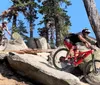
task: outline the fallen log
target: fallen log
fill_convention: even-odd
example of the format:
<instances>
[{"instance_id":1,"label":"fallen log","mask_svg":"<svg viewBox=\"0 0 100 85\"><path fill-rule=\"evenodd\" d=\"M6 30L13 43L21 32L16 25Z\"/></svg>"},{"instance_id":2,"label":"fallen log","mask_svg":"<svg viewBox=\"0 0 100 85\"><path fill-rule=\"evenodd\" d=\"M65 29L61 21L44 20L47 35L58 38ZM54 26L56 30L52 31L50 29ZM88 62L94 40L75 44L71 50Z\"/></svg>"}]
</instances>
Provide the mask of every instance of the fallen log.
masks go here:
<instances>
[{"instance_id":1,"label":"fallen log","mask_svg":"<svg viewBox=\"0 0 100 85\"><path fill-rule=\"evenodd\" d=\"M30 54L35 54L45 52L50 53L55 50L53 49L42 50L40 49L25 49L21 50L12 50L0 51L0 53L4 53L15 52L21 54L25 54L23 53Z\"/></svg>"}]
</instances>

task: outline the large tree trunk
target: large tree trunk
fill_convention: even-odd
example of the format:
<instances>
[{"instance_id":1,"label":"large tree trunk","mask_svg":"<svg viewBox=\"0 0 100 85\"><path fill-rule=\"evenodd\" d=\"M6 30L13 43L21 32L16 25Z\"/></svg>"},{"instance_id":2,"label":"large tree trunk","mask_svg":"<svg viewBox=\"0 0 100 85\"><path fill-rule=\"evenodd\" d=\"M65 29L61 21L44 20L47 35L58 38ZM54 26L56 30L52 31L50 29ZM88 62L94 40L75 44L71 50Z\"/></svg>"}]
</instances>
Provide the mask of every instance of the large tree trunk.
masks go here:
<instances>
[{"instance_id":1,"label":"large tree trunk","mask_svg":"<svg viewBox=\"0 0 100 85\"><path fill-rule=\"evenodd\" d=\"M44 34L46 34L45 37L48 43L49 41L49 37L48 32L47 21L45 24L46 33Z\"/></svg>"},{"instance_id":2,"label":"large tree trunk","mask_svg":"<svg viewBox=\"0 0 100 85\"><path fill-rule=\"evenodd\" d=\"M30 22L30 38L34 37L33 36L33 24L31 20Z\"/></svg>"},{"instance_id":3,"label":"large tree trunk","mask_svg":"<svg viewBox=\"0 0 100 85\"><path fill-rule=\"evenodd\" d=\"M13 19L12 28L12 35L14 31L15 31L16 27L17 16L15 15L13 15Z\"/></svg>"},{"instance_id":4,"label":"large tree trunk","mask_svg":"<svg viewBox=\"0 0 100 85\"><path fill-rule=\"evenodd\" d=\"M60 32L61 34L60 30L59 21L58 17L55 17L55 22L56 34L56 45L57 47L60 46L61 42L60 39L61 41L60 37L61 38L60 34L61 36Z\"/></svg>"},{"instance_id":5,"label":"large tree trunk","mask_svg":"<svg viewBox=\"0 0 100 85\"><path fill-rule=\"evenodd\" d=\"M29 18L30 26L30 38L34 37L33 36L33 22L32 13L33 9L32 11L32 6L30 4L29 8L30 16L29 15L30 19Z\"/></svg>"},{"instance_id":6,"label":"large tree trunk","mask_svg":"<svg viewBox=\"0 0 100 85\"><path fill-rule=\"evenodd\" d=\"M87 14L92 28L96 36L97 41L100 48L100 17L96 7L96 5L94 1L95 0L83 0L84 5L86 9Z\"/></svg>"}]
</instances>

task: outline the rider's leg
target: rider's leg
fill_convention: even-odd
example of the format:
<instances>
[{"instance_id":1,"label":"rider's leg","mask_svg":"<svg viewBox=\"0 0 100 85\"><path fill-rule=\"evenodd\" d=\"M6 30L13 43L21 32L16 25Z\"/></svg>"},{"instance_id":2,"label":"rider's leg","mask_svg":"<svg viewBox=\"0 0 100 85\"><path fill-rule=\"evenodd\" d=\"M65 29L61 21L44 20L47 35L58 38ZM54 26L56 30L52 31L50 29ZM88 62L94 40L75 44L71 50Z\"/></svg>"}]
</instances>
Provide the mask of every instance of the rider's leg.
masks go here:
<instances>
[{"instance_id":1,"label":"rider's leg","mask_svg":"<svg viewBox=\"0 0 100 85\"><path fill-rule=\"evenodd\" d=\"M69 59L67 58L71 56L72 58L72 55L71 55L73 51L74 47L73 45L69 50L66 56L66 60Z\"/></svg>"},{"instance_id":2,"label":"rider's leg","mask_svg":"<svg viewBox=\"0 0 100 85\"><path fill-rule=\"evenodd\" d=\"M74 55L76 58L79 54L79 51L80 50L76 49L74 51Z\"/></svg>"}]
</instances>

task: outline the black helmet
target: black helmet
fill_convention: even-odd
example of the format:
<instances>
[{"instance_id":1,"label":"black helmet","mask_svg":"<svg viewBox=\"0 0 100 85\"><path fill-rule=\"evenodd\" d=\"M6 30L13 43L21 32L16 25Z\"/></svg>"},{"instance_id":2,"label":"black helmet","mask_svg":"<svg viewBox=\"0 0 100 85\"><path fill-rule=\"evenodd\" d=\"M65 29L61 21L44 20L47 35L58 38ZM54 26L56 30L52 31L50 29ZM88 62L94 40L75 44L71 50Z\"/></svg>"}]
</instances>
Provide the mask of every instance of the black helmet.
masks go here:
<instances>
[{"instance_id":1,"label":"black helmet","mask_svg":"<svg viewBox=\"0 0 100 85\"><path fill-rule=\"evenodd\" d=\"M85 28L82 30L82 33L90 33L91 31L89 29Z\"/></svg>"}]
</instances>

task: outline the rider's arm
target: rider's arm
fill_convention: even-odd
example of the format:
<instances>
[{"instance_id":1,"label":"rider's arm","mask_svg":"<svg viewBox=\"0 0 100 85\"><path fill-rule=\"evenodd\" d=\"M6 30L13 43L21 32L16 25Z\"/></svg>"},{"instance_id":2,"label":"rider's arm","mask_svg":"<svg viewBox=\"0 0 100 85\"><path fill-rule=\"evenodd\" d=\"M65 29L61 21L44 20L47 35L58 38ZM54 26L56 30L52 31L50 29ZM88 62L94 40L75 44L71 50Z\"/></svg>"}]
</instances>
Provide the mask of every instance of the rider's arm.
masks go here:
<instances>
[{"instance_id":1,"label":"rider's arm","mask_svg":"<svg viewBox=\"0 0 100 85\"><path fill-rule=\"evenodd\" d=\"M91 42L92 45L95 45L97 41L96 40L95 38L88 36L87 37L88 41Z\"/></svg>"},{"instance_id":2,"label":"rider's arm","mask_svg":"<svg viewBox=\"0 0 100 85\"><path fill-rule=\"evenodd\" d=\"M91 46L90 42L87 41L82 35L78 35L79 39L84 43L86 47L90 47Z\"/></svg>"},{"instance_id":3,"label":"rider's arm","mask_svg":"<svg viewBox=\"0 0 100 85\"><path fill-rule=\"evenodd\" d=\"M5 27L5 29L8 33L10 36L11 34L8 29L8 27Z\"/></svg>"},{"instance_id":4,"label":"rider's arm","mask_svg":"<svg viewBox=\"0 0 100 85\"><path fill-rule=\"evenodd\" d=\"M84 43L88 43L88 42L82 35L78 35L78 38Z\"/></svg>"}]
</instances>

